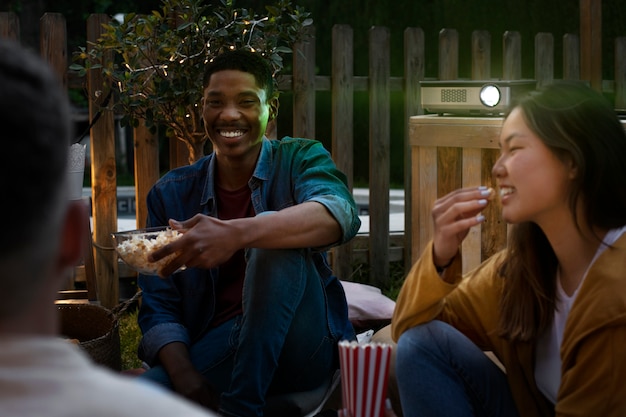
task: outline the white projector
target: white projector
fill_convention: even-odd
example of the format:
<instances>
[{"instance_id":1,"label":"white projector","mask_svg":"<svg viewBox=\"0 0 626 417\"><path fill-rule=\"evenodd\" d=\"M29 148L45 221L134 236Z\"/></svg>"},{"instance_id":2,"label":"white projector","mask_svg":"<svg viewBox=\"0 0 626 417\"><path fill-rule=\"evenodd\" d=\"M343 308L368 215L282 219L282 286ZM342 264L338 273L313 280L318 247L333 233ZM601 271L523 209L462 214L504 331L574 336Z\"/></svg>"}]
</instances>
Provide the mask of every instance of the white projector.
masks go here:
<instances>
[{"instance_id":1,"label":"white projector","mask_svg":"<svg viewBox=\"0 0 626 417\"><path fill-rule=\"evenodd\" d=\"M536 80L511 80L507 81L475 80L454 80L450 81L421 81L421 102L424 110L431 113L478 116L483 115L501 115L507 111L514 98L534 90L536 86Z\"/></svg>"}]
</instances>

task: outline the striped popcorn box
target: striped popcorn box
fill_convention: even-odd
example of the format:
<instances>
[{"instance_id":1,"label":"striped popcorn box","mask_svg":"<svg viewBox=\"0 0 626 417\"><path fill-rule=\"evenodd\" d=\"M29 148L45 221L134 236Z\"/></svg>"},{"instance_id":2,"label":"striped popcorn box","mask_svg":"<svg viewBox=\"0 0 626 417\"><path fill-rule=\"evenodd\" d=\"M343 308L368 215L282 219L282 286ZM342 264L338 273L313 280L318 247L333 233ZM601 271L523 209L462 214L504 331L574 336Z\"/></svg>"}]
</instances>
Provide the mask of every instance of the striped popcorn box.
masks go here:
<instances>
[{"instance_id":1,"label":"striped popcorn box","mask_svg":"<svg viewBox=\"0 0 626 417\"><path fill-rule=\"evenodd\" d=\"M340 341L338 345L340 357L341 379L343 408L348 410L352 417L383 417L387 392L387 385L389 368L391 356L391 345L378 343L366 343L360 344L353 341Z\"/></svg>"}]
</instances>

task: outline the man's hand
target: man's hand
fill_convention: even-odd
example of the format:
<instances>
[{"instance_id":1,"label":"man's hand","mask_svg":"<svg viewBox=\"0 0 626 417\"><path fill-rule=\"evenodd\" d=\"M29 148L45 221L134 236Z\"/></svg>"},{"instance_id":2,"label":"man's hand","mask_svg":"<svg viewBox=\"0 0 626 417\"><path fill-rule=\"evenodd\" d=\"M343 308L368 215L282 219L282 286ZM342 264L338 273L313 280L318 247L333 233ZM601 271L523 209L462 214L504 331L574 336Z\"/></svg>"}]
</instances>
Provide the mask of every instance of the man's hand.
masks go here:
<instances>
[{"instance_id":1,"label":"man's hand","mask_svg":"<svg viewBox=\"0 0 626 417\"><path fill-rule=\"evenodd\" d=\"M152 263L173 253L178 253L175 258L159 271L159 276L166 277L184 266L208 269L216 267L227 261L237 250L249 247L272 249L312 248L325 246L338 241L341 237L341 227L324 205L317 202L305 202L279 211L246 218L223 220L199 214L185 221L169 220L172 229L180 231L183 236L151 253L148 258Z\"/></svg>"},{"instance_id":2,"label":"man's hand","mask_svg":"<svg viewBox=\"0 0 626 417\"><path fill-rule=\"evenodd\" d=\"M183 235L174 241L151 253L148 259L153 262L174 253L180 254L159 271L160 276L166 277L182 267L197 267L208 269L219 266L228 260L242 245L238 239L240 235L234 228L232 223L198 213L190 219L181 222L173 220L169 222L172 229L180 231Z\"/></svg>"}]
</instances>

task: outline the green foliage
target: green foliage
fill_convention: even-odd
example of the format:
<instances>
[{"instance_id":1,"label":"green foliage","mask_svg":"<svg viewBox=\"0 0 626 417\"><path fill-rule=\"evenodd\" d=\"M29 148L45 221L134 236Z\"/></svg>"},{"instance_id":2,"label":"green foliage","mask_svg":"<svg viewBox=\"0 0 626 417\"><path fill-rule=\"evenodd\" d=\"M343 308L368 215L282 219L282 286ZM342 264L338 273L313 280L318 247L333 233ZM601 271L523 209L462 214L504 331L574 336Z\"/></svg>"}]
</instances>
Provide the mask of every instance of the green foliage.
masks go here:
<instances>
[{"instance_id":1,"label":"green foliage","mask_svg":"<svg viewBox=\"0 0 626 417\"><path fill-rule=\"evenodd\" d=\"M258 15L252 10L234 7L234 0L221 0L218 5L205 5L202 0L162 0L162 8L146 15L127 14L121 23L114 20L104 26L104 32L98 41L78 50L74 55L74 64L69 68L83 75L92 70L102 69L105 78L115 93L115 106L123 114L122 125L137 126L142 118L153 133L158 125L166 126L169 134L186 142L194 159L200 156L206 138L202 126L200 103L202 95L202 81L205 64L218 54L229 49L247 49L261 54L268 59L276 74L283 69L283 55L291 53L291 46L301 39L304 27L312 24L309 14L300 7L291 5L290 0L277 0L276 4L266 6L266 14Z\"/></svg>"}]
</instances>

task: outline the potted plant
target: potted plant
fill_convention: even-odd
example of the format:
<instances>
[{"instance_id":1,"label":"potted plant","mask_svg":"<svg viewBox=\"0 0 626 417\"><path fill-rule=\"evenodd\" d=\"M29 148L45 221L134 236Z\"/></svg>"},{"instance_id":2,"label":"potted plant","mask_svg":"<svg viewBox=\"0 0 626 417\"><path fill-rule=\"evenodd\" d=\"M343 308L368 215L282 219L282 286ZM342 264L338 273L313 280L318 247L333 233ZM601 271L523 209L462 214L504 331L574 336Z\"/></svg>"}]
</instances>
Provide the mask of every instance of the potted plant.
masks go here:
<instances>
[{"instance_id":1,"label":"potted plant","mask_svg":"<svg viewBox=\"0 0 626 417\"><path fill-rule=\"evenodd\" d=\"M166 126L168 136L181 140L188 146L190 163L203 156L204 145L207 139L202 124L200 103L202 95L202 81L205 64L223 50L245 48L264 55L270 62L276 75L283 67L283 55L291 53L291 46L300 39L304 27L313 24L309 13L287 0L277 0L276 4L266 7L266 15L258 15L254 11L235 7L234 0L220 0L219 5L205 5L203 0L162 0L162 7L148 15L127 14L122 23L114 20L104 27L104 32L97 42L81 48L74 54L75 63L69 68L84 76L89 70L101 69L115 97L114 108L122 114L121 124L137 127L142 119L153 133L158 126ZM115 55L113 60L104 59L111 51Z\"/></svg>"}]
</instances>

